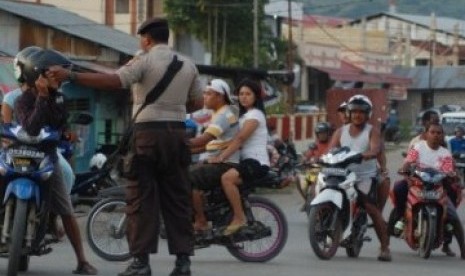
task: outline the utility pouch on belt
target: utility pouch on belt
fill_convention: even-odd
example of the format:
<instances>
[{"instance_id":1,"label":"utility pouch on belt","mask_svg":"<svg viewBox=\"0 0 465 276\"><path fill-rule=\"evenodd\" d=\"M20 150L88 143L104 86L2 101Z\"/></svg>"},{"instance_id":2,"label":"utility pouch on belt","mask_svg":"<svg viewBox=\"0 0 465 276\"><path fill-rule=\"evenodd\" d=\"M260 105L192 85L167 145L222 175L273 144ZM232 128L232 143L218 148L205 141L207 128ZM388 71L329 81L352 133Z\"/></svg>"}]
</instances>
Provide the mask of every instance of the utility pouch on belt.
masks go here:
<instances>
[{"instance_id":1,"label":"utility pouch on belt","mask_svg":"<svg viewBox=\"0 0 465 276\"><path fill-rule=\"evenodd\" d=\"M143 108L157 100L165 90L176 74L181 69L183 62L178 60L176 55L174 55L172 60L163 76L153 89L148 93L143 104L139 108L133 117L129 126L119 144L118 153L121 157L120 168L120 176L130 180L137 180L138 176L137 170L138 162L138 157L135 145L135 140L134 125L137 117Z\"/></svg>"}]
</instances>

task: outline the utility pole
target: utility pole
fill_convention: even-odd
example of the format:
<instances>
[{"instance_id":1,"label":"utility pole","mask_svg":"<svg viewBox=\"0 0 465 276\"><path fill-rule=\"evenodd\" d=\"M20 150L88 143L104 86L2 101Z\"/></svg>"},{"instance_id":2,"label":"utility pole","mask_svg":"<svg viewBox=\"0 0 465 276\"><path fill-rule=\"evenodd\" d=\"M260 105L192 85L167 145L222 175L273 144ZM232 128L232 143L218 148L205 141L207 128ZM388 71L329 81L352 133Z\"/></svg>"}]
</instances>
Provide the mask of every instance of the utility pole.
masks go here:
<instances>
[{"instance_id":1,"label":"utility pole","mask_svg":"<svg viewBox=\"0 0 465 276\"><path fill-rule=\"evenodd\" d=\"M291 0L288 0L288 39L287 60L287 68L289 73L293 72L293 45L292 40L293 42L292 33L292 17ZM287 109L287 113L292 114L294 113L294 93L293 89L292 82L290 82L287 87L288 103Z\"/></svg>"},{"instance_id":2,"label":"utility pole","mask_svg":"<svg viewBox=\"0 0 465 276\"><path fill-rule=\"evenodd\" d=\"M254 15L253 30L253 46L254 64L254 68L258 68L259 63L258 42L258 0L254 0L253 6L254 5L253 11Z\"/></svg>"},{"instance_id":3,"label":"utility pole","mask_svg":"<svg viewBox=\"0 0 465 276\"><path fill-rule=\"evenodd\" d=\"M435 62L436 48L436 18L434 13L432 13L431 18L430 32L429 51L430 56L429 65L429 71L428 84L429 88L428 95L426 98L426 102L424 108L430 108L434 106L434 90L432 82L433 74L433 67Z\"/></svg>"}]
</instances>

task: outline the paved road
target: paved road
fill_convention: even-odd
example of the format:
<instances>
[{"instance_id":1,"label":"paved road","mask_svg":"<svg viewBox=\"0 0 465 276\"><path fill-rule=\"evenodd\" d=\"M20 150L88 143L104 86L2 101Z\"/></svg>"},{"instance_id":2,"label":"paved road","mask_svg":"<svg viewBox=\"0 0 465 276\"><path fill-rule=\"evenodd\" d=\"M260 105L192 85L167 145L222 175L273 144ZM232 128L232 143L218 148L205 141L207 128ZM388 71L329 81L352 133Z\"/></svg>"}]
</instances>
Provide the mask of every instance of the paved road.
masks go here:
<instances>
[{"instance_id":1,"label":"paved road","mask_svg":"<svg viewBox=\"0 0 465 276\"><path fill-rule=\"evenodd\" d=\"M302 275L331 276L339 275L348 276L390 276L394 275L451 276L464 275L465 269L465 262L457 258L446 257L437 250L433 253L431 258L427 260L419 258L403 241L396 239L391 239L391 247L393 258L393 263L383 263L376 260L379 244L373 231L369 230L369 235L373 237L373 241L365 244L359 259L351 259L346 256L344 249L340 249L335 257L329 261L319 260L312 251L307 236L307 218L298 211L302 202L297 193L291 189L278 193L265 195L282 207L287 217L289 225L289 238L286 246L279 256L267 263L259 264L243 263L232 257L223 247L215 247L199 250L193 258L193 275L204 276L236 276L247 275L262 276L277 275L298 276ZM47 256L32 258L29 271L23 275L72 275L71 271L75 264L73 252L67 241L55 246L53 252ZM174 259L168 255L165 241L161 241L160 254L151 256L152 275L168 275L173 265ZM124 269L127 263L111 263L102 260L90 251L89 247L85 243L88 259L100 269L100 275L115 275ZM400 152L403 147L395 147L391 146L388 154L389 166L391 172L395 171L401 162ZM0 275L4 275L7 261L0 258ZM385 211L385 218L392 207L389 203ZM464 222L465 215L461 206L460 216ZM458 248L454 242L453 249L458 253ZM79 219L82 223L84 218Z\"/></svg>"}]
</instances>

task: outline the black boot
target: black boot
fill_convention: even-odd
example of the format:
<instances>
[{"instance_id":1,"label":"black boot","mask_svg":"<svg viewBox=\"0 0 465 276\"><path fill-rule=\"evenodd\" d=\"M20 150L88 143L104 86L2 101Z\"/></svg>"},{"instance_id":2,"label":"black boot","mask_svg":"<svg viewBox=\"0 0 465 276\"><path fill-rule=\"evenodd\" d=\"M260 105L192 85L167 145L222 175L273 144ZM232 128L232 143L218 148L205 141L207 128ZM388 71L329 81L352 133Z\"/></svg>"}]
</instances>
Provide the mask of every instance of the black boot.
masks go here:
<instances>
[{"instance_id":1,"label":"black boot","mask_svg":"<svg viewBox=\"0 0 465 276\"><path fill-rule=\"evenodd\" d=\"M127 267L125 271L118 274L118 276L150 276L151 274L151 269L149 263L149 258L148 254L142 254L144 255L135 256L132 263Z\"/></svg>"},{"instance_id":2,"label":"black boot","mask_svg":"<svg viewBox=\"0 0 465 276\"><path fill-rule=\"evenodd\" d=\"M170 274L170 276L189 276L191 275L190 266L191 262L190 261L189 255L185 254L179 254L176 259L175 266L173 270Z\"/></svg>"}]
</instances>

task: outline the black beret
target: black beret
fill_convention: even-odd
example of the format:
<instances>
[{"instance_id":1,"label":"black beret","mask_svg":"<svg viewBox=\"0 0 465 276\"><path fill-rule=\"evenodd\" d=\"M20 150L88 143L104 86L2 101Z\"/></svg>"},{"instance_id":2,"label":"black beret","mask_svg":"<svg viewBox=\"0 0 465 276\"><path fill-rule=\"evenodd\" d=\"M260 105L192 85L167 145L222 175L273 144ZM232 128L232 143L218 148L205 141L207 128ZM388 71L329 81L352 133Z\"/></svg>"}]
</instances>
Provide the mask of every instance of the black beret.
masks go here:
<instances>
[{"instance_id":1,"label":"black beret","mask_svg":"<svg viewBox=\"0 0 465 276\"><path fill-rule=\"evenodd\" d=\"M149 29L156 28L168 28L168 23L166 19L160 18L154 17L156 18L152 18L148 19L142 23L138 29L137 34L142 34L146 33Z\"/></svg>"}]
</instances>

